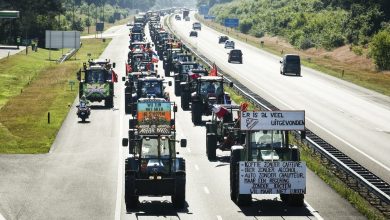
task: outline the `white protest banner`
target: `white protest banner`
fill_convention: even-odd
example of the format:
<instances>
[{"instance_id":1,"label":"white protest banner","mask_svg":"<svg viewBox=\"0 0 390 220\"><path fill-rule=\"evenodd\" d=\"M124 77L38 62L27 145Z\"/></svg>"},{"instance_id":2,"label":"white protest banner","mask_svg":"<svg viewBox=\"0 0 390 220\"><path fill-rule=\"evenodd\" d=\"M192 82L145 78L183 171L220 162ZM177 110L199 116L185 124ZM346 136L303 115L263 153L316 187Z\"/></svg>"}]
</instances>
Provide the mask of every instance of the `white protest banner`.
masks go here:
<instances>
[{"instance_id":1,"label":"white protest banner","mask_svg":"<svg viewBox=\"0 0 390 220\"><path fill-rule=\"evenodd\" d=\"M241 161L239 164L239 190L240 194L306 194L306 164L302 161L261 161L257 162L253 161Z\"/></svg>"},{"instance_id":2,"label":"white protest banner","mask_svg":"<svg viewBox=\"0 0 390 220\"><path fill-rule=\"evenodd\" d=\"M261 111L251 112L241 112L241 130L304 130L305 124L305 111Z\"/></svg>"}]
</instances>

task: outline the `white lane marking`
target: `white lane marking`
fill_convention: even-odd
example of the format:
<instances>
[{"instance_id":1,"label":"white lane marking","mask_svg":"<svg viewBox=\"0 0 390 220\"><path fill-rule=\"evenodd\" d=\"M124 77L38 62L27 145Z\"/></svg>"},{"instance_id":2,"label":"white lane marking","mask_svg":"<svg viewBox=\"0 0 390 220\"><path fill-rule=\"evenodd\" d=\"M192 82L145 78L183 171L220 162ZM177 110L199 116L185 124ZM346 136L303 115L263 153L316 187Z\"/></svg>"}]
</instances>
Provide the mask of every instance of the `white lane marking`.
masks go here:
<instances>
[{"instance_id":1,"label":"white lane marking","mask_svg":"<svg viewBox=\"0 0 390 220\"><path fill-rule=\"evenodd\" d=\"M198 165L194 165L195 168L198 172L199 170L199 166Z\"/></svg>"},{"instance_id":2,"label":"white lane marking","mask_svg":"<svg viewBox=\"0 0 390 220\"><path fill-rule=\"evenodd\" d=\"M206 194L210 194L210 193L209 189L205 186L204 185L204 190Z\"/></svg>"},{"instance_id":3,"label":"white lane marking","mask_svg":"<svg viewBox=\"0 0 390 220\"><path fill-rule=\"evenodd\" d=\"M122 170L122 160L123 148L121 144L121 141L119 141L118 160L118 168L117 187L116 203L115 212L115 220L120 220L121 216L121 212L122 192L122 183L123 179ZM124 112L124 102L120 102L120 109L119 116L120 114L119 129L119 138L121 139L123 136L123 132Z\"/></svg>"},{"instance_id":4,"label":"white lane marking","mask_svg":"<svg viewBox=\"0 0 390 220\"><path fill-rule=\"evenodd\" d=\"M306 201L304 202L307 208L314 217L318 220L323 220L323 219L318 212L319 211L314 210L309 204L310 203L307 203Z\"/></svg>"},{"instance_id":5,"label":"white lane marking","mask_svg":"<svg viewBox=\"0 0 390 220\"><path fill-rule=\"evenodd\" d=\"M6 220L4 216L3 218L3 216L0 212L0 220Z\"/></svg>"},{"instance_id":6,"label":"white lane marking","mask_svg":"<svg viewBox=\"0 0 390 220\"><path fill-rule=\"evenodd\" d=\"M190 154L191 153L191 149L188 147L187 146L187 150Z\"/></svg>"},{"instance_id":7,"label":"white lane marking","mask_svg":"<svg viewBox=\"0 0 390 220\"><path fill-rule=\"evenodd\" d=\"M340 141L347 145L351 148L363 155L372 161L376 163L380 166L388 171L390 171L390 168L385 165L382 163L376 160L375 159L353 145L335 134L334 133L315 122L311 119L305 116L308 121L309 121L324 131L328 133ZM291 109L295 109L294 108L268 92L264 90L260 87L254 83L248 80L247 78L243 77L243 78L256 87L260 89L279 102Z\"/></svg>"},{"instance_id":8,"label":"white lane marking","mask_svg":"<svg viewBox=\"0 0 390 220\"><path fill-rule=\"evenodd\" d=\"M222 217L219 215L217 215L217 220L222 220Z\"/></svg>"}]
</instances>

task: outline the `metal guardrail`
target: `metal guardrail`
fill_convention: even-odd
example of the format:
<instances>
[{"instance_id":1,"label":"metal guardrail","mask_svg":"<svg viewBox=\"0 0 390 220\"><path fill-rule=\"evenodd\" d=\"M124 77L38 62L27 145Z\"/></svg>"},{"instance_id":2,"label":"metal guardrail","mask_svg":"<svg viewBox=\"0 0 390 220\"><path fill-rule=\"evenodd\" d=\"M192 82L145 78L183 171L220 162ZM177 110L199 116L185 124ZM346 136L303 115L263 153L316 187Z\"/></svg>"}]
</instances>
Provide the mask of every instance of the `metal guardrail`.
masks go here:
<instances>
[{"instance_id":1,"label":"metal guardrail","mask_svg":"<svg viewBox=\"0 0 390 220\"><path fill-rule=\"evenodd\" d=\"M72 49L72 50L65 54L60 57L57 61L57 63L61 63L60 64L62 63L74 55L78 50L79 49Z\"/></svg>"},{"instance_id":2,"label":"metal guardrail","mask_svg":"<svg viewBox=\"0 0 390 220\"><path fill-rule=\"evenodd\" d=\"M346 184L357 192L363 197L373 206L377 208L386 218L390 218L390 185L379 177L374 174L355 161L321 138L308 129L306 129L306 139L302 142L312 149L313 153L318 155L323 163L337 176ZM243 96L258 108L268 110L279 110L279 109L257 94L251 91L227 73L221 70L219 70L228 81L234 83L234 88L239 94ZM196 49L189 44L185 40L178 38L189 50L205 64L212 68L211 61L206 57L198 53ZM173 34L176 34L169 24L168 27L169 31ZM300 132L295 132L294 135L298 140L300 136ZM171 15L168 18L168 23L170 23Z\"/></svg>"}]
</instances>

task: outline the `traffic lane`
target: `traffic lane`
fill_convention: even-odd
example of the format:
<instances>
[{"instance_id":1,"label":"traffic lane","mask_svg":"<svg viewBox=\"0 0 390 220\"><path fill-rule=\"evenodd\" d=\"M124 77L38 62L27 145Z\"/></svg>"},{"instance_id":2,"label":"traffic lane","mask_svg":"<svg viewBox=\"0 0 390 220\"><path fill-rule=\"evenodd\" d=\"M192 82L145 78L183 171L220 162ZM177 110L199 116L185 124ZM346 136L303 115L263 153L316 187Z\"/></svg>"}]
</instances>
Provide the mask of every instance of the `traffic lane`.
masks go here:
<instances>
[{"instance_id":1,"label":"traffic lane","mask_svg":"<svg viewBox=\"0 0 390 220\"><path fill-rule=\"evenodd\" d=\"M279 200L275 200L279 195L255 195L253 205L249 207L239 207L230 200L229 165L229 152L223 152L218 150L218 161L208 161L206 156L205 139L206 135L204 126L193 126L191 119L191 111L179 111L177 118L179 119L177 125L179 133L185 133L188 141L188 147L183 152L187 162L187 183L192 185L188 187L196 193L193 195L190 191L190 195L187 199L190 209L194 213L194 217L198 217L199 212L204 212L206 209L209 214L208 219L253 219L253 217L268 217L273 216L282 219L286 216L294 216L298 219L315 218L308 208L291 208L287 206ZM206 195L202 202L206 204L206 208L199 209L196 207L190 208L195 204L191 202L193 196L202 196ZM180 107L180 98L174 96L173 99ZM210 117L204 116L203 121L210 120ZM262 208L267 205L266 209Z\"/></svg>"},{"instance_id":2,"label":"traffic lane","mask_svg":"<svg viewBox=\"0 0 390 220\"><path fill-rule=\"evenodd\" d=\"M0 210L7 219L56 219L60 218L71 219L85 219L89 218L100 219L113 219L115 209L118 150L117 145L119 140L118 133L118 112L113 109L106 109L99 107L93 109L88 123L79 123L76 113L76 99L58 134L49 154L39 155L1 155L1 176L8 177L0 179L0 187L2 191L0 203ZM125 50L119 46L121 39L113 39L103 54L101 58L110 58L115 62L117 58L125 56ZM116 71L124 71L124 67L118 66ZM115 93L120 96L119 90L115 87ZM117 97L114 101L117 107ZM119 54L123 50L123 55Z\"/></svg>"},{"instance_id":3,"label":"traffic lane","mask_svg":"<svg viewBox=\"0 0 390 220\"><path fill-rule=\"evenodd\" d=\"M335 143L343 151L349 153L352 157L365 165L375 167L377 174L383 170L382 166L368 162L366 156L362 156L362 153L376 159L386 167L389 163L385 156L388 149L384 143L389 139L389 135L385 132L372 132L374 133L367 132L367 124L373 125L377 128L381 128L386 131L387 127L383 127L383 119L389 118L388 109L387 105L377 105L377 101L369 102L368 96L361 96L362 93L367 94L367 90L361 89L363 91L356 95L355 91L357 86L350 86L346 88L341 86L347 83L327 77L319 76L321 74L306 74L303 71L303 77L286 77L279 74L279 65L275 56L263 57L259 58L259 54L255 54L256 50L249 46L242 44L244 49L244 64L230 64L226 62L228 55L216 56L212 56L211 60L216 62L219 68L232 74L250 89L256 91L268 100L272 101L278 107L284 109L305 109L308 121L313 121L317 122L315 126L327 127L329 131L340 130L341 134L339 138L334 137L335 131L325 137ZM204 27L199 35L198 39L189 39L198 49L201 53L208 54L222 54L226 51L223 46L217 44L217 35L213 35L214 31L208 32L209 28ZM190 25L184 25L180 24L175 30L183 37L187 38L186 33L191 29ZM379 142L375 151L364 147L377 141ZM371 97L385 101L381 96L371 92ZM354 121L350 121L351 116L362 119L357 123ZM359 149L351 149L351 146L359 146ZM363 139L356 138L356 133L359 137L368 136ZM381 175L388 179L390 175ZM360 103L364 103L362 107L358 107ZM372 118L372 122L366 122ZM346 117L345 111L349 113ZM331 117L324 117L325 114ZM348 143L342 140L347 139ZM290 95L295 93L295 97ZM252 48L247 51L246 48ZM378 115L372 112L378 112ZM251 54L251 50L255 51ZM353 87L353 90L348 88ZM289 94L286 99L286 94ZM179 22L172 22L175 24ZM209 39L215 39L215 41Z\"/></svg>"}]
</instances>

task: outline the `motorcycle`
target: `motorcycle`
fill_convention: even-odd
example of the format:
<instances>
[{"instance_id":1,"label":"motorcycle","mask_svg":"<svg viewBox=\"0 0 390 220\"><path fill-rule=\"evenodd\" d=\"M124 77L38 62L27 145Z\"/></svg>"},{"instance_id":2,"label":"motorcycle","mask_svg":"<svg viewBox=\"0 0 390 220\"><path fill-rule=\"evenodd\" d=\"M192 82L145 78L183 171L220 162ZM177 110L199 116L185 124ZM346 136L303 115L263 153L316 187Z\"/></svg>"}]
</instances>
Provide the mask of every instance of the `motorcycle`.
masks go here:
<instances>
[{"instance_id":1,"label":"motorcycle","mask_svg":"<svg viewBox=\"0 0 390 220\"><path fill-rule=\"evenodd\" d=\"M78 118L81 118L82 122L85 122L88 117L89 119L90 113L90 107L88 107L88 105L84 102L80 102L80 104L76 106L77 108L77 114Z\"/></svg>"}]
</instances>

